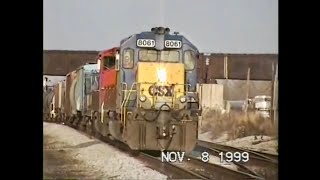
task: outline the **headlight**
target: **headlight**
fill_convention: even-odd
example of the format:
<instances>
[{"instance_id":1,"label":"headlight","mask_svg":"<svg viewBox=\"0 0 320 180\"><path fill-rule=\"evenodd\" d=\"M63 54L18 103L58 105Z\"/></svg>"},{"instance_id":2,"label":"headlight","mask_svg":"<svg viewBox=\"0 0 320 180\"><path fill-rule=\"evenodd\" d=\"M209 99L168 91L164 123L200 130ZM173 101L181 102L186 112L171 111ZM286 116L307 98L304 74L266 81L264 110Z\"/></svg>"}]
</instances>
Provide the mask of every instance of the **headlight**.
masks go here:
<instances>
[{"instance_id":1,"label":"headlight","mask_svg":"<svg viewBox=\"0 0 320 180\"><path fill-rule=\"evenodd\" d=\"M162 83L166 82L167 78L166 69L158 69L157 73L158 81Z\"/></svg>"},{"instance_id":2,"label":"headlight","mask_svg":"<svg viewBox=\"0 0 320 180\"><path fill-rule=\"evenodd\" d=\"M180 98L180 102L183 103L187 102L186 101L186 97L184 96Z\"/></svg>"},{"instance_id":3,"label":"headlight","mask_svg":"<svg viewBox=\"0 0 320 180\"><path fill-rule=\"evenodd\" d=\"M139 96L141 97L139 98L141 102L145 102L146 100L146 96L142 95L143 96Z\"/></svg>"}]
</instances>

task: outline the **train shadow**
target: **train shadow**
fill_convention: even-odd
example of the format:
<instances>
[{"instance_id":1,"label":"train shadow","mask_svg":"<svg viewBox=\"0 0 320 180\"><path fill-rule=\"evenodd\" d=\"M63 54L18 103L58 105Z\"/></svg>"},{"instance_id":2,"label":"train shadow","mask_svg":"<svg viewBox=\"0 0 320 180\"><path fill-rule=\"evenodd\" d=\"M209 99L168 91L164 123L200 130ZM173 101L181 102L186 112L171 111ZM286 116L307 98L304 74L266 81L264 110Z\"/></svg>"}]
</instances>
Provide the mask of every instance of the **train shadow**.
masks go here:
<instances>
[{"instance_id":1,"label":"train shadow","mask_svg":"<svg viewBox=\"0 0 320 180\"><path fill-rule=\"evenodd\" d=\"M146 154L150 155L154 157L161 157L161 151L151 150L142 150L144 151L140 151Z\"/></svg>"},{"instance_id":2,"label":"train shadow","mask_svg":"<svg viewBox=\"0 0 320 180\"><path fill-rule=\"evenodd\" d=\"M79 145L71 146L66 146L63 148L83 148L91 146L97 144L101 144L101 141L99 141L95 140L97 141L93 141L77 144Z\"/></svg>"},{"instance_id":3,"label":"train shadow","mask_svg":"<svg viewBox=\"0 0 320 180\"><path fill-rule=\"evenodd\" d=\"M132 157L136 157L140 155L140 153L142 153L147 154L154 157L161 157L161 151L149 150L134 150L130 149L129 151L129 155Z\"/></svg>"}]
</instances>

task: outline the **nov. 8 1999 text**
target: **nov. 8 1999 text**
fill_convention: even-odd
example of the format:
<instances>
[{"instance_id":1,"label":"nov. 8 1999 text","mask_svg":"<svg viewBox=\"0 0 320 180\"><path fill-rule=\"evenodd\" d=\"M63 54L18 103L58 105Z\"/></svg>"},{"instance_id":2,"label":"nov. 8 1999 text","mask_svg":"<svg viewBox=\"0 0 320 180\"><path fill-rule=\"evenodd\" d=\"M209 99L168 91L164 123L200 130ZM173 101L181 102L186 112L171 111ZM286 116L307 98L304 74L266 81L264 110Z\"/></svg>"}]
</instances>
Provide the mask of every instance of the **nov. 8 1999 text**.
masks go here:
<instances>
[{"instance_id":1,"label":"nov. 8 1999 text","mask_svg":"<svg viewBox=\"0 0 320 180\"><path fill-rule=\"evenodd\" d=\"M244 162L248 162L249 160L249 153L247 152L241 152L243 153L237 152L220 152L219 155L220 161L221 163L228 162L228 163L235 162L240 162L240 161ZM162 152L161 154L161 158L162 162L183 162L185 159L185 152ZM209 162L210 160L210 154L207 152L202 152L200 158L203 162ZM191 160L187 158L186 160L190 161L188 160Z\"/></svg>"}]
</instances>

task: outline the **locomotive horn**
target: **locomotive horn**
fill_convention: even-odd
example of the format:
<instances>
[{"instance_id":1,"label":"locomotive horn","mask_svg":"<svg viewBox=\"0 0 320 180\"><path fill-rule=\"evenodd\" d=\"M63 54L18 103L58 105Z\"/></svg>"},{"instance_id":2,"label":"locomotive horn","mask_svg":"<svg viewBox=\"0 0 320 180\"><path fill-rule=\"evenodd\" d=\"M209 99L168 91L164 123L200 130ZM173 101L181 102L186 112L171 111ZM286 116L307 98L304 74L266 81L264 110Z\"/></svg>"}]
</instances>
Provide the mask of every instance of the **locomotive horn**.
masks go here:
<instances>
[{"instance_id":1,"label":"locomotive horn","mask_svg":"<svg viewBox=\"0 0 320 180\"><path fill-rule=\"evenodd\" d=\"M163 27L158 27L157 31L159 31L156 33L160 34L164 34L165 32L165 28Z\"/></svg>"},{"instance_id":2,"label":"locomotive horn","mask_svg":"<svg viewBox=\"0 0 320 180\"><path fill-rule=\"evenodd\" d=\"M167 35L170 31L170 28L166 27L168 28L165 28L165 32Z\"/></svg>"}]
</instances>

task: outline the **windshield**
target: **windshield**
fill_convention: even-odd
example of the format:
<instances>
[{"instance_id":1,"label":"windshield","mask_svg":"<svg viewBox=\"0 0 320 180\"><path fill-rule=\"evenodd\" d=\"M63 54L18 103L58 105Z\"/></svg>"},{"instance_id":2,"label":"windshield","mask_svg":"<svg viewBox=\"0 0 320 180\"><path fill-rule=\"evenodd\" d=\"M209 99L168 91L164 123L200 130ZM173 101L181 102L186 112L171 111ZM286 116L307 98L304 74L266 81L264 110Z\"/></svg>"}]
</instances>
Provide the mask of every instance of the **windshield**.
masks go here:
<instances>
[{"instance_id":1,"label":"windshield","mask_svg":"<svg viewBox=\"0 0 320 180\"><path fill-rule=\"evenodd\" d=\"M179 62L180 56L179 51L165 51L147 50L140 50L139 53L139 60L142 61L155 61L159 60L165 62Z\"/></svg>"},{"instance_id":2,"label":"windshield","mask_svg":"<svg viewBox=\"0 0 320 180\"><path fill-rule=\"evenodd\" d=\"M106 56L108 57L104 57L104 63L103 61L104 68L113 68L115 65L115 57L113 56Z\"/></svg>"}]
</instances>

